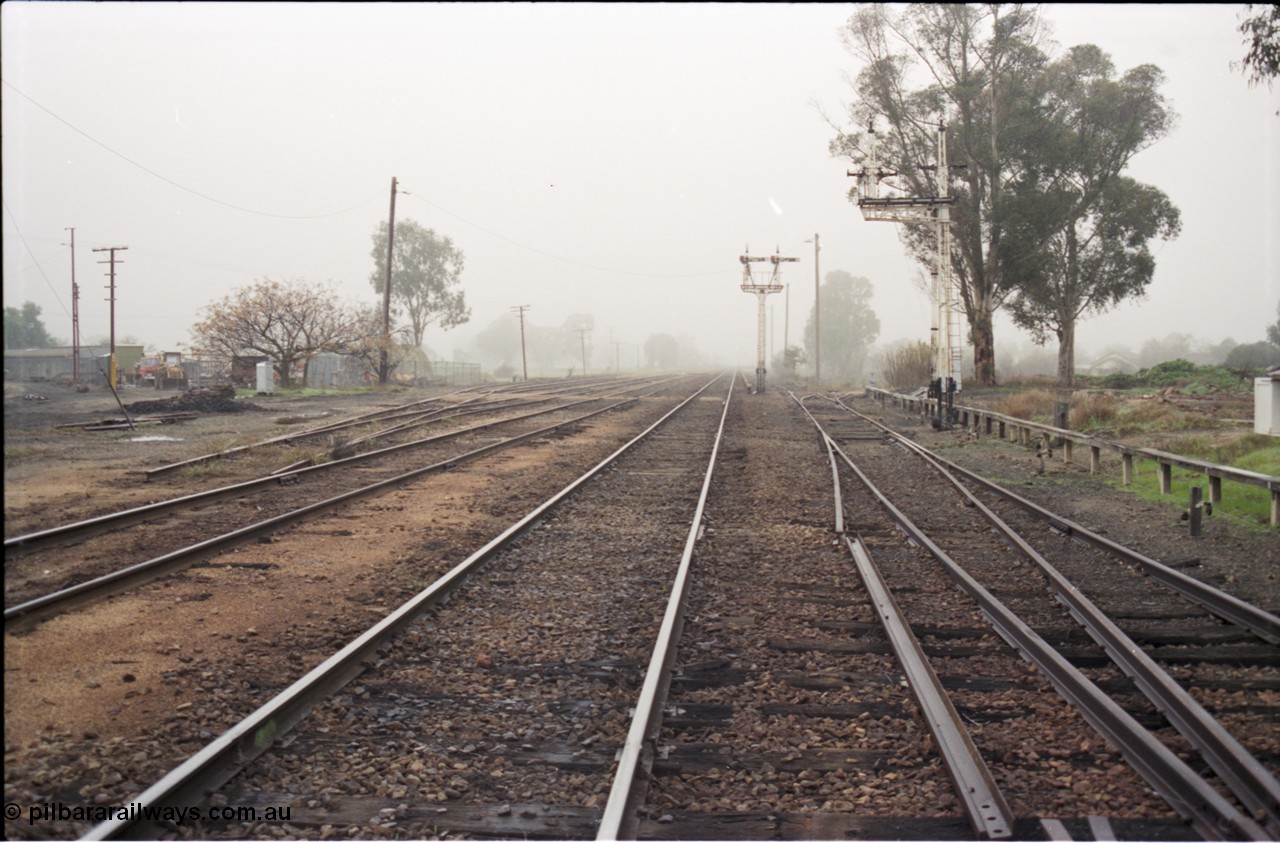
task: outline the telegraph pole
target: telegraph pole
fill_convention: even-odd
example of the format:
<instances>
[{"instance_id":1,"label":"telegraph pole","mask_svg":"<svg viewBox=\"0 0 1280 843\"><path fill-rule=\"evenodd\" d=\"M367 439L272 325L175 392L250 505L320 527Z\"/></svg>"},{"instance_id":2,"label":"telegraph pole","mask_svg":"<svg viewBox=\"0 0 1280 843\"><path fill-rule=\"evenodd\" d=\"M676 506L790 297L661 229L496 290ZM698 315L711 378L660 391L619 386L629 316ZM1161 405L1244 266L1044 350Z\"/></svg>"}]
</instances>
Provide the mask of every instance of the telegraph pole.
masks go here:
<instances>
[{"instance_id":1,"label":"telegraph pole","mask_svg":"<svg viewBox=\"0 0 1280 843\"><path fill-rule=\"evenodd\" d=\"M582 351L582 370L584 379L587 375L587 361L585 341L585 337L590 331L590 329L577 329L580 336Z\"/></svg>"},{"instance_id":2,"label":"telegraph pole","mask_svg":"<svg viewBox=\"0 0 1280 843\"><path fill-rule=\"evenodd\" d=\"M127 246L94 248L93 252L110 252L108 261L99 261L99 263L110 263L109 275L110 281L108 288L110 292L108 300L110 304L110 350L108 380L110 386L113 390L117 382L115 329L116 275L116 264L124 261L117 261L116 251L128 250Z\"/></svg>"},{"instance_id":3,"label":"telegraph pole","mask_svg":"<svg viewBox=\"0 0 1280 843\"><path fill-rule=\"evenodd\" d=\"M818 232L814 234L812 241L814 245L815 281L814 327L815 331L814 343L815 363L815 387L820 385L820 282L819 255L820 249Z\"/></svg>"},{"instance_id":4,"label":"telegraph pole","mask_svg":"<svg viewBox=\"0 0 1280 843\"><path fill-rule=\"evenodd\" d=\"M78 306L79 294L75 276L75 250L74 227L70 227L65 230L70 231L72 299L72 333L73 355L73 384L81 384L80 340Z\"/></svg>"},{"instance_id":5,"label":"telegraph pole","mask_svg":"<svg viewBox=\"0 0 1280 843\"><path fill-rule=\"evenodd\" d=\"M393 263L394 245L395 203L397 188L397 180L394 176L391 181L390 209L388 227L388 243L386 277L384 285L383 310L383 336L379 367L379 383L384 386L388 383L390 369L388 351L390 344L390 309Z\"/></svg>"},{"instance_id":6,"label":"telegraph pole","mask_svg":"<svg viewBox=\"0 0 1280 843\"><path fill-rule=\"evenodd\" d=\"M524 312L532 307L527 305L511 307L511 311L517 314L520 321L521 331L521 343L523 374L524 380L528 381L527 364L527 360L525 346Z\"/></svg>"},{"instance_id":7,"label":"telegraph pole","mask_svg":"<svg viewBox=\"0 0 1280 843\"><path fill-rule=\"evenodd\" d=\"M742 291L756 294L758 298L758 308L757 329L758 343L757 378L756 393L764 392L765 387L766 361L765 300L768 294L782 291L783 287L780 281L781 264L785 262L795 262L800 259L793 257L782 257L780 253L767 257L752 257L745 252L739 258L744 268L741 286ZM769 261L773 266L772 273L766 282L756 282L751 275L751 262Z\"/></svg>"},{"instance_id":8,"label":"telegraph pole","mask_svg":"<svg viewBox=\"0 0 1280 843\"><path fill-rule=\"evenodd\" d=\"M615 348L615 374L620 374L620 346L624 343L621 341L613 341Z\"/></svg>"}]
</instances>

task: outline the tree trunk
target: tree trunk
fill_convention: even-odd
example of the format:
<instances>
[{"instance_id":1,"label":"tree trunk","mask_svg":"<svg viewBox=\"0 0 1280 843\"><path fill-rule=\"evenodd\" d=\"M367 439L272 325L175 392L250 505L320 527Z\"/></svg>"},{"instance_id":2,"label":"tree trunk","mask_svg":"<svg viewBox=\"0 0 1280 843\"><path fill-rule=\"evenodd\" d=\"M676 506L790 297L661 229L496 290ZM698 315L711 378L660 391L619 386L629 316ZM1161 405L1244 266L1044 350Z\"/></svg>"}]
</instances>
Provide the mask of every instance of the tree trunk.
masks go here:
<instances>
[{"instance_id":1,"label":"tree trunk","mask_svg":"<svg viewBox=\"0 0 1280 843\"><path fill-rule=\"evenodd\" d=\"M992 321L992 316L988 313L980 313L975 316L971 323L971 328L974 347L975 379L979 386L996 386L994 343L994 335Z\"/></svg>"},{"instance_id":2,"label":"tree trunk","mask_svg":"<svg viewBox=\"0 0 1280 843\"><path fill-rule=\"evenodd\" d=\"M1059 343L1057 361L1058 388L1070 390L1074 388L1074 321L1066 321L1058 330Z\"/></svg>"},{"instance_id":3,"label":"tree trunk","mask_svg":"<svg viewBox=\"0 0 1280 843\"><path fill-rule=\"evenodd\" d=\"M279 385L282 389L291 387L291 373L293 366L293 360L289 358L281 358L277 370L279 377Z\"/></svg>"}]
</instances>

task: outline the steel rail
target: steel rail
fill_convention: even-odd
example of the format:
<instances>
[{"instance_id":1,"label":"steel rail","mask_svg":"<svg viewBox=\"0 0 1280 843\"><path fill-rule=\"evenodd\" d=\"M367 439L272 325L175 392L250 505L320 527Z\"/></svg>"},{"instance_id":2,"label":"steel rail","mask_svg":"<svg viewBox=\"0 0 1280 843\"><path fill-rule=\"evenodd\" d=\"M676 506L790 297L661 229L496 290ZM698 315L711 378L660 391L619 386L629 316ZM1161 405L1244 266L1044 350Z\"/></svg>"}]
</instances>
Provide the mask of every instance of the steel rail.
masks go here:
<instances>
[{"instance_id":1,"label":"steel rail","mask_svg":"<svg viewBox=\"0 0 1280 843\"><path fill-rule=\"evenodd\" d=\"M575 418L484 446L431 465L412 470L241 528L149 560L135 564L6 609L4 613L5 630L22 628L26 624L129 589L190 566L203 559L355 500L379 494L425 474L447 470L485 455L596 416L638 399L625 400Z\"/></svg>"},{"instance_id":2,"label":"steel rail","mask_svg":"<svg viewBox=\"0 0 1280 843\"><path fill-rule=\"evenodd\" d=\"M375 422L388 415L409 408L437 402L446 395L414 402L396 407L379 409L341 420L337 420L321 426L270 438L194 457L148 470L144 473L147 480L191 466L250 451L265 446L277 444L289 444L357 425ZM478 396L464 401L454 406L463 406L472 402L482 400L483 396Z\"/></svg>"},{"instance_id":3,"label":"steel rail","mask_svg":"<svg viewBox=\"0 0 1280 843\"><path fill-rule=\"evenodd\" d=\"M15 558L54 545L87 538L142 522L175 511L249 493L260 487L291 482L283 478L297 478L310 473L346 467L356 463L373 460L394 452L435 444L478 431L608 399L607 397L587 399L504 419L472 426L323 463L296 467L286 472L276 472L254 479L161 501L6 539L3 545L6 559ZM611 405L609 410L639 399L634 398Z\"/></svg>"},{"instance_id":4,"label":"steel rail","mask_svg":"<svg viewBox=\"0 0 1280 843\"><path fill-rule=\"evenodd\" d=\"M1269 643L1280 644L1280 617L1159 562L1096 533L1077 523L1050 511L983 477L939 456L933 457L953 472L1047 521L1053 529L1069 537L1100 549L1142 568L1145 573L1160 583L1226 621L1248 631ZM868 419L885 431L897 436L890 428ZM848 412L857 412L838 401Z\"/></svg>"},{"instance_id":5,"label":"steel rail","mask_svg":"<svg viewBox=\"0 0 1280 843\"><path fill-rule=\"evenodd\" d=\"M1211 839L1271 840L1271 835L1219 793L1107 695L957 563L879 490L838 445L834 446L837 453L908 536L935 556L962 590L974 600L1003 639L1035 665L1092 726L1123 754L1128 762L1174 810L1190 822L1197 832Z\"/></svg>"},{"instance_id":6,"label":"steel rail","mask_svg":"<svg viewBox=\"0 0 1280 843\"><path fill-rule=\"evenodd\" d=\"M352 446L403 433L418 427L464 416L518 407L529 407L555 400L565 393L582 391L563 388L545 394L542 398L523 398L476 405L468 404L457 404L458 412L450 412L450 408L444 408L397 425L379 430L346 442L345 446ZM583 398L560 405L547 412L610 398L618 394L639 387L633 384L622 390L612 390L617 384L604 384L611 389L600 396ZM313 464L321 455L314 456L274 470L271 475L287 474ZM657 378L642 386L657 385L673 381L678 378ZM529 416L518 416L508 420L499 420L496 424ZM483 426L476 426L471 429L478 429Z\"/></svg>"},{"instance_id":7,"label":"steel rail","mask_svg":"<svg viewBox=\"0 0 1280 843\"><path fill-rule=\"evenodd\" d=\"M657 421L537 507L434 582L188 759L129 802L139 808L129 816L94 825L81 839L100 840L132 836L136 839L154 838L154 828L143 819L146 807L194 805L234 776L308 715L315 706L363 672L377 652L416 618L448 597L489 559L540 521L544 515L623 456L713 385L722 376L717 376L667 412Z\"/></svg>"},{"instance_id":8,"label":"steel rail","mask_svg":"<svg viewBox=\"0 0 1280 843\"><path fill-rule=\"evenodd\" d=\"M146 471L144 476L147 480L194 465L246 452L261 447L274 444L289 444L355 426L407 416L438 415L453 409L484 401L491 396L509 394L518 391L508 387L488 388L476 386L400 405L374 410L314 428L271 438L195 457ZM478 393L458 403L422 412L410 409L440 402L443 398ZM594 384L593 388L618 385L625 382L617 379ZM552 395L573 390L571 386L549 391ZM485 406L492 406L505 403L512 403L512 399L500 399ZM548 393L543 387L529 387L526 391L537 389ZM656 380L648 377L647 381Z\"/></svg>"},{"instance_id":9,"label":"steel rail","mask_svg":"<svg viewBox=\"0 0 1280 843\"><path fill-rule=\"evenodd\" d=\"M426 416L374 431L343 443L344 449L403 434L418 427L451 420L465 416L474 416L478 413L485 413L518 407L533 407L537 404L544 404L555 398L542 398L528 402L498 402L463 409L455 413L430 413ZM275 477L289 475L303 468L319 465L325 454L322 452L275 469L270 475ZM514 416L472 427L467 430L479 430L488 425L501 425L505 422L529 417L532 412L523 416ZM575 407L592 401L604 399L589 399L559 405L539 412L547 413L556 411L565 407ZM452 431L443 436L456 435L458 431ZM417 443L429 440L419 439Z\"/></svg>"},{"instance_id":10,"label":"steel rail","mask_svg":"<svg viewBox=\"0 0 1280 843\"><path fill-rule=\"evenodd\" d=\"M1200 753L1238 799L1265 824L1268 831L1280 840L1280 782L1216 719L1115 623L1011 527L968 489L925 448L891 431L887 431L951 483L1018 551L1044 573L1058 599L1065 604L1075 619L1169 721ZM873 425L875 421L838 402L848 411Z\"/></svg>"},{"instance_id":11,"label":"steel rail","mask_svg":"<svg viewBox=\"0 0 1280 843\"><path fill-rule=\"evenodd\" d=\"M735 379L731 376L700 492L666 607L626 738L618 753L618 760L613 781L596 836L597 840L634 839L638 823L637 810L644 802L657 752L657 742L669 693L673 669L683 628L684 616L690 584L693 552L702 533L704 513L732 399Z\"/></svg>"},{"instance_id":12,"label":"steel rail","mask_svg":"<svg viewBox=\"0 0 1280 843\"><path fill-rule=\"evenodd\" d=\"M985 839L1011 838L1016 819L980 752L892 594L891 590L860 539L851 539L844 531L839 476L836 455L837 445L798 398L791 392L793 399L819 432L831 463L837 511L836 532L841 535L910 686L954 784L955 791L975 832Z\"/></svg>"}]
</instances>

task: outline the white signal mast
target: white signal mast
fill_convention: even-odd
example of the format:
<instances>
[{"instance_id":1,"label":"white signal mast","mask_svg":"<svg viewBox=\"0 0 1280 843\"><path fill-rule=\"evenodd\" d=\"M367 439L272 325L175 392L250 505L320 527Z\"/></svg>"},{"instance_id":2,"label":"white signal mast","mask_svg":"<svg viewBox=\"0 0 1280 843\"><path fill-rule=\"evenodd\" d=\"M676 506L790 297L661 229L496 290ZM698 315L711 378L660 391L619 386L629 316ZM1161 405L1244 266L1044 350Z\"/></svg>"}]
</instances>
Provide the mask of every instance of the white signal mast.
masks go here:
<instances>
[{"instance_id":1,"label":"white signal mast","mask_svg":"<svg viewBox=\"0 0 1280 843\"><path fill-rule=\"evenodd\" d=\"M945 126L939 125L937 139L937 163L935 167L936 195L931 197L880 196L880 181L898 175L897 171L882 169L876 158L875 131L870 129L871 147L862 169L846 173L858 179L858 206L865 220L932 225L935 233L934 265L931 271L931 341L932 355L929 397L938 399L935 427L949 429L953 423L955 393L961 388L961 360L963 345L952 270L950 209L956 198L950 195Z\"/></svg>"},{"instance_id":2,"label":"white signal mast","mask_svg":"<svg viewBox=\"0 0 1280 843\"><path fill-rule=\"evenodd\" d=\"M768 294L781 292L784 288L780 278L780 270L782 262L798 262L799 258L793 257L781 257L779 248L775 255L767 257L753 257L748 254L749 248L744 248L744 253L740 258L744 271L741 287L742 291L756 294L758 298L758 359L756 371L757 378L756 393L765 391L766 358L765 343L766 331L765 300ZM766 281L756 281L752 276L751 263L769 261L774 266Z\"/></svg>"}]
</instances>

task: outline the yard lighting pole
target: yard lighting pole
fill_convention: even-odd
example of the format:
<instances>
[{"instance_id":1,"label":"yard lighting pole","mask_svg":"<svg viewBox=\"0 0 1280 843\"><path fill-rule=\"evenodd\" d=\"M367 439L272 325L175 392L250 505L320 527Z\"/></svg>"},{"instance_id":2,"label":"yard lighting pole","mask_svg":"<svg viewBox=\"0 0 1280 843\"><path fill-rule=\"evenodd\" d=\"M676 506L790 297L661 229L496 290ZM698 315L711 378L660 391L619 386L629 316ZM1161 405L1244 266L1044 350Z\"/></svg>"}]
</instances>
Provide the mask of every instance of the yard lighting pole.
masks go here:
<instances>
[{"instance_id":1,"label":"yard lighting pole","mask_svg":"<svg viewBox=\"0 0 1280 843\"><path fill-rule=\"evenodd\" d=\"M814 243L815 265L815 297L814 320L815 386L820 386L820 288L819 255L820 250L819 239L819 234L816 232L812 240L803 241Z\"/></svg>"},{"instance_id":2,"label":"yard lighting pole","mask_svg":"<svg viewBox=\"0 0 1280 843\"><path fill-rule=\"evenodd\" d=\"M585 344L585 337L590 331L590 329L578 329L580 336L582 352L582 357L583 377L587 377L587 360Z\"/></svg>"},{"instance_id":3,"label":"yard lighting pole","mask_svg":"<svg viewBox=\"0 0 1280 843\"><path fill-rule=\"evenodd\" d=\"M397 186L397 179L393 177L391 183L390 208L388 226L388 244L386 277L384 287L383 310L383 328L382 347L380 351L379 374L379 383L385 386L389 377L389 357L388 353L390 342L390 308L394 245L395 201Z\"/></svg>"},{"instance_id":4,"label":"yard lighting pole","mask_svg":"<svg viewBox=\"0 0 1280 843\"><path fill-rule=\"evenodd\" d=\"M73 384L81 384L80 338L78 306L79 293L75 275L75 250L74 227L67 228L70 234L71 272L72 294L72 335L73 357Z\"/></svg>"},{"instance_id":5,"label":"yard lighting pole","mask_svg":"<svg viewBox=\"0 0 1280 843\"><path fill-rule=\"evenodd\" d=\"M510 310L517 314L520 321L521 333L521 343L522 357L523 375L524 381L528 381L527 364L527 360L525 348L524 314L526 310L531 309L529 305L513 306Z\"/></svg>"}]
</instances>

